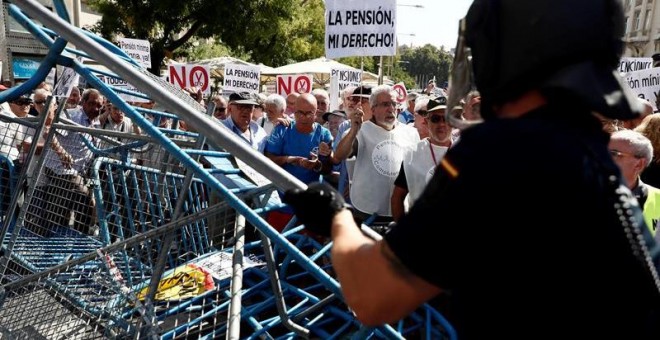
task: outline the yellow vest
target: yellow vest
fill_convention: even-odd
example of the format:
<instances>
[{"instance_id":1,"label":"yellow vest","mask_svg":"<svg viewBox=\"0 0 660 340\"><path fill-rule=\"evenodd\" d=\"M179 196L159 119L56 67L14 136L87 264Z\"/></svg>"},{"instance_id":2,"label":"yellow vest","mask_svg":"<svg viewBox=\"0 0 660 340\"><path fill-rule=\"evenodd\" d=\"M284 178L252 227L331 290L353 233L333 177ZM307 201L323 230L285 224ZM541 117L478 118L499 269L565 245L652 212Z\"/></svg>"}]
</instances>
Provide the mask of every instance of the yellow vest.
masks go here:
<instances>
[{"instance_id":1,"label":"yellow vest","mask_svg":"<svg viewBox=\"0 0 660 340\"><path fill-rule=\"evenodd\" d=\"M656 232L656 227L660 218L660 189L647 185L646 186L648 190L648 195L643 207L643 215L647 226L651 232L651 234L655 236Z\"/></svg>"}]
</instances>

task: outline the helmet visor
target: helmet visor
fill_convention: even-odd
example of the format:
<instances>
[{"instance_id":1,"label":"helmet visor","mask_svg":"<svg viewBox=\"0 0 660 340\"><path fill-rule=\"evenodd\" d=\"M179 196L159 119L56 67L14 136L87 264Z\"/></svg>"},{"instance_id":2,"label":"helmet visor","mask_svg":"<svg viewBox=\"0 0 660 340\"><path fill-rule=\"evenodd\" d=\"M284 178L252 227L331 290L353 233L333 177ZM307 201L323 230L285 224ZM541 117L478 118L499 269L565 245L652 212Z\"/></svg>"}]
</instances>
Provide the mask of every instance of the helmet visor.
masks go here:
<instances>
[{"instance_id":1,"label":"helmet visor","mask_svg":"<svg viewBox=\"0 0 660 340\"><path fill-rule=\"evenodd\" d=\"M472 65L472 58L470 49L467 45L465 36L466 24L466 20L464 17L459 23L459 31L457 45L455 51L455 57L450 71L449 84L449 93L446 113L448 122L453 126L460 129L464 129L482 121L480 110L480 97L477 92Z\"/></svg>"}]
</instances>

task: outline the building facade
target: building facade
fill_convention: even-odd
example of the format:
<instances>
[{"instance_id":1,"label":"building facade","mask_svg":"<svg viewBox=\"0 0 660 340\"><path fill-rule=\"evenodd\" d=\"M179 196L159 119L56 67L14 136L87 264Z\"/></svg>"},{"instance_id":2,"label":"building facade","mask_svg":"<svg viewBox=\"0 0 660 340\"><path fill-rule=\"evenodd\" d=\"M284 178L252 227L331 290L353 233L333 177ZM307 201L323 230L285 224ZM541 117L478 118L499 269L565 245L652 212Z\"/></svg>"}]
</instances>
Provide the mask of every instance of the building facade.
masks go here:
<instances>
[{"instance_id":1,"label":"building facade","mask_svg":"<svg viewBox=\"0 0 660 340\"><path fill-rule=\"evenodd\" d=\"M660 0L621 0L623 5L625 18L625 31L624 40L627 45L623 56L632 57L650 57L656 53L660 53L660 18L657 16L660 15L660 11L657 7Z\"/></svg>"},{"instance_id":2,"label":"building facade","mask_svg":"<svg viewBox=\"0 0 660 340\"><path fill-rule=\"evenodd\" d=\"M8 11L8 2L3 0L0 15L0 81L8 81L13 85L23 82L30 78L36 71L39 66L41 61L48 52L48 49L11 16ZM99 16L89 9L86 0L64 0L72 22L78 27L83 27L90 26L100 20ZM52 10L54 8L52 0L39 0L39 2Z\"/></svg>"}]
</instances>

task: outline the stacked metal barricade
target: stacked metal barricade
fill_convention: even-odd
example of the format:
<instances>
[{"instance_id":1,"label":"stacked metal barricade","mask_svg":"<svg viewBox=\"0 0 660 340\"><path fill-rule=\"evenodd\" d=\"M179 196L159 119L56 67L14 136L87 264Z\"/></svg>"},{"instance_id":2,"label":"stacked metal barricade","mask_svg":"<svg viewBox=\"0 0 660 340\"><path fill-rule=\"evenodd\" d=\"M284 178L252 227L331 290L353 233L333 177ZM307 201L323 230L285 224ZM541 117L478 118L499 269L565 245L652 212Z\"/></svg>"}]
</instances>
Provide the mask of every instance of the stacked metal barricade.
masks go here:
<instances>
[{"instance_id":1,"label":"stacked metal barricade","mask_svg":"<svg viewBox=\"0 0 660 340\"><path fill-rule=\"evenodd\" d=\"M23 149L24 161L20 167L7 157L0 158L0 190L7 198L2 206L2 256L0 260L0 338L142 339L287 338L454 338L453 330L439 312L427 305L401 322L372 329L363 328L342 301L338 283L334 280L328 245L300 233L303 227L289 226L281 235L263 220L264 213L281 208L276 191L303 185L250 148L219 124L206 116L206 109L192 100L187 94L145 71L109 42L68 25L34 1L25 0L9 6L11 14L51 50L36 75L25 84L0 94L0 102L31 91L55 65L69 66L133 120L142 132L117 132L83 127L70 120L60 103L54 122L48 126L44 113L32 119L0 116L0 122L23 132L11 134L16 146L28 135L43 139L44 147ZM62 181L51 165L62 160L57 148L50 147L58 135L60 140L74 140L92 157L88 167L73 180ZM145 93L135 93L103 84L100 76L127 80ZM155 110L122 99L121 93L157 101ZM98 71L77 61L74 56L85 56L117 72ZM197 132L185 132L173 127L182 119ZM59 17L68 18L62 1L53 1ZM23 11L42 22L49 30L33 22ZM78 49L67 48L67 41L75 40Z\"/></svg>"}]
</instances>

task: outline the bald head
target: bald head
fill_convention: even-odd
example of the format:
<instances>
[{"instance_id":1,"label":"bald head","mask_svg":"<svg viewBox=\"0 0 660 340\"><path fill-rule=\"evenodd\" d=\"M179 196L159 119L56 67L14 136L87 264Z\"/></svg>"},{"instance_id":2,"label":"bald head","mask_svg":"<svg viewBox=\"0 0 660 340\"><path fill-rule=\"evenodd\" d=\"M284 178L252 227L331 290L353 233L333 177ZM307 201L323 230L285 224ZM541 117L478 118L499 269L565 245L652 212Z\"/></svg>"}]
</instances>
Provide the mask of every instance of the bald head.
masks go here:
<instances>
[{"instance_id":1,"label":"bald head","mask_svg":"<svg viewBox=\"0 0 660 340\"><path fill-rule=\"evenodd\" d=\"M317 101L315 97L311 94L301 94L296 100L295 104L294 117L296 124L296 128L299 132L306 133L311 132L313 128L313 124L315 123L315 116L317 109Z\"/></svg>"},{"instance_id":2,"label":"bald head","mask_svg":"<svg viewBox=\"0 0 660 340\"><path fill-rule=\"evenodd\" d=\"M303 93L305 94L301 94L296 98L295 103L295 110L298 111L298 110L307 111L306 107L310 106L314 106L314 111L316 111L318 103L316 97L313 95L309 93Z\"/></svg>"}]
</instances>

